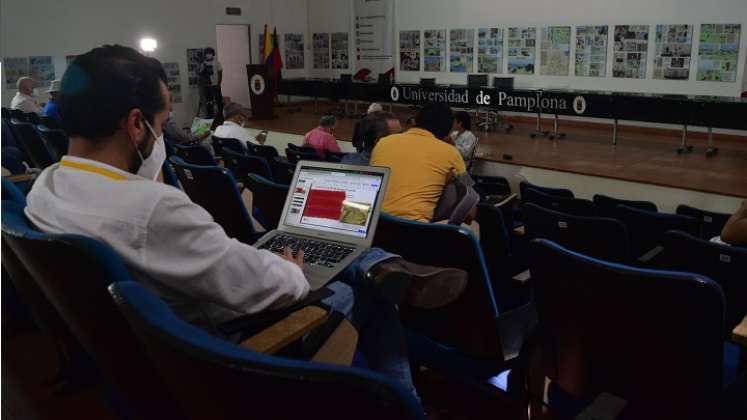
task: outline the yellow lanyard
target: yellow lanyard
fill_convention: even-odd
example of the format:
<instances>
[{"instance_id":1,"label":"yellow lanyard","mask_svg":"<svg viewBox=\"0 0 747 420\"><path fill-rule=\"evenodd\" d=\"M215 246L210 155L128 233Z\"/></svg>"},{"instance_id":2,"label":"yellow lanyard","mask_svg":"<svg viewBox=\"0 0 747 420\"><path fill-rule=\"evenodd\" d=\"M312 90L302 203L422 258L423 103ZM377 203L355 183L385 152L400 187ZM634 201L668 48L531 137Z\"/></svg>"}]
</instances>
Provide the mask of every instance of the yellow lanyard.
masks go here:
<instances>
[{"instance_id":1,"label":"yellow lanyard","mask_svg":"<svg viewBox=\"0 0 747 420\"><path fill-rule=\"evenodd\" d=\"M109 170L92 165L63 159L60 162L60 166L64 166L86 171L96 173L109 178L120 181L128 179L126 176L113 172Z\"/></svg>"}]
</instances>

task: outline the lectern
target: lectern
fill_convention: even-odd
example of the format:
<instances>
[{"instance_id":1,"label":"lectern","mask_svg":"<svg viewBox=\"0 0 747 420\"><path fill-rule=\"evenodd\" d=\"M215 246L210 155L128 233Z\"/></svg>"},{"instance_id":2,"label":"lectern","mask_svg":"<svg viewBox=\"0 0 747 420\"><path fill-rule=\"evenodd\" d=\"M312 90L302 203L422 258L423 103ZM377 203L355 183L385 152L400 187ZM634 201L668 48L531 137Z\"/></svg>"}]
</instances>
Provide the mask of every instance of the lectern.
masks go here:
<instances>
[{"instance_id":1,"label":"lectern","mask_svg":"<svg viewBox=\"0 0 747 420\"><path fill-rule=\"evenodd\" d=\"M271 119L275 117L273 107L274 103L275 81L275 76L270 66L263 64L250 64L246 66L250 95L252 114L254 119Z\"/></svg>"}]
</instances>

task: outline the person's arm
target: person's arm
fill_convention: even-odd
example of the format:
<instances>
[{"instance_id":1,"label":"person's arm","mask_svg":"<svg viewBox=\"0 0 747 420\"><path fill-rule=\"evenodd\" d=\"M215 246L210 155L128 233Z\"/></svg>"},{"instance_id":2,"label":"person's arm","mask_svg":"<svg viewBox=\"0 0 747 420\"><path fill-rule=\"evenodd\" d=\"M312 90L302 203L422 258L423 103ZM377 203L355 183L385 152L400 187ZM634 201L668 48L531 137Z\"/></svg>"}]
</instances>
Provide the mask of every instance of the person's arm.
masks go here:
<instances>
[{"instance_id":1,"label":"person's arm","mask_svg":"<svg viewBox=\"0 0 747 420\"><path fill-rule=\"evenodd\" d=\"M325 150L328 151L337 153L341 153L342 151L334 136L330 134L330 135L326 136L325 146Z\"/></svg>"},{"instance_id":2,"label":"person's arm","mask_svg":"<svg viewBox=\"0 0 747 420\"><path fill-rule=\"evenodd\" d=\"M180 191L168 191L155 206L148 226L146 243L143 248L144 263L153 279L170 289L177 290L195 299L213 303L241 313L256 313L266 309L285 307L305 297L309 290L309 285L298 265L268 251L257 249L228 237L222 229L203 208L193 203Z\"/></svg>"},{"instance_id":3,"label":"person's arm","mask_svg":"<svg viewBox=\"0 0 747 420\"><path fill-rule=\"evenodd\" d=\"M216 68L218 75L218 81L217 85L221 87L222 81L223 72L221 63L216 59Z\"/></svg>"},{"instance_id":4,"label":"person's arm","mask_svg":"<svg viewBox=\"0 0 747 420\"><path fill-rule=\"evenodd\" d=\"M745 200L737 211L729 218L722 231L721 236L722 241L735 245L747 245L747 200Z\"/></svg>"},{"instance_id":5,"label":"person's arm","mask_svg":"<svg viewBox=\"0 0 747 420\"><path fill-rule=\"evenodd\" d=\"M464 132L455 139L455 145L464 160L468 160L471 156L471 145L475 142L471 141L474 136L469 136L467 132Z\"/></svg>"}]
</instances>

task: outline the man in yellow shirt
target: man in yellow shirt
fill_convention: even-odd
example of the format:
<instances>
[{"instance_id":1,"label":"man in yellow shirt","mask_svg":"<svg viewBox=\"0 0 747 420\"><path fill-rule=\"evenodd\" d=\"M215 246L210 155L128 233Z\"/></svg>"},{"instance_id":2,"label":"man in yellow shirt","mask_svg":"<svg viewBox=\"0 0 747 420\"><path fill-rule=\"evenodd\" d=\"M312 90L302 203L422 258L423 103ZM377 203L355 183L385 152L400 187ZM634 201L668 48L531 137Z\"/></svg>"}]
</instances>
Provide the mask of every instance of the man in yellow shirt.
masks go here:
<instances>
[{"instance_id":1,"label":"man in yellow shirt","mask_svg":"<svg viewBox=\"0 0 747 420\"><path fill-rule=\"evenodd\" d=\"M391 135L380 139L372 153L370 165L388 167L391 171L383 209L387 213L404 218L424 222L431 222L438 201L446 184L447 176L452 169L458 174L466 171L465 163L458 150L444 140L450 133L453 122L453 116L449 107L443 104L429 103L420 110L415 118L417 126L403 133Z\"/></svg>"}]
</instances>

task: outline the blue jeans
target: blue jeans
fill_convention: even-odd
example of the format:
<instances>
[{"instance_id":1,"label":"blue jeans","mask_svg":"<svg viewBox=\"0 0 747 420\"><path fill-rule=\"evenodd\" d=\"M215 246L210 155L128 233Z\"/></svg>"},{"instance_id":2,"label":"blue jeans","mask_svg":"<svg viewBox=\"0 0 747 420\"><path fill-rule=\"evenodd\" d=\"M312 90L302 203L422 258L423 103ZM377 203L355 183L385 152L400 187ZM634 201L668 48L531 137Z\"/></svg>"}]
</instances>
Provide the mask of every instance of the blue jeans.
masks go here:
<instances>
[{"instance_id":1,"label":"blue jeans","mask_svg":"<svg viewBox=\"0 0 747 420\"><path fill-rule=\"evenodd\" d=\"M359 348L363 353L372 369L395 379L417 398L417 394L412 380L404 332L400 322L396 306L377 297L374 285L366 275L371 268L381 262L397 256L373 247L359 256L327 286L335 295L325 298L323 302L344 315L359 331Z\"/></svg>"}]
</instances>

